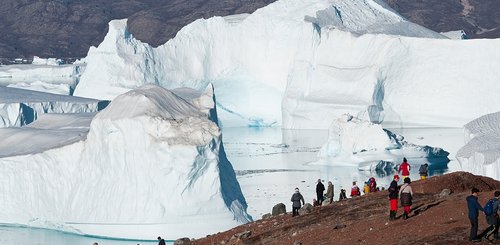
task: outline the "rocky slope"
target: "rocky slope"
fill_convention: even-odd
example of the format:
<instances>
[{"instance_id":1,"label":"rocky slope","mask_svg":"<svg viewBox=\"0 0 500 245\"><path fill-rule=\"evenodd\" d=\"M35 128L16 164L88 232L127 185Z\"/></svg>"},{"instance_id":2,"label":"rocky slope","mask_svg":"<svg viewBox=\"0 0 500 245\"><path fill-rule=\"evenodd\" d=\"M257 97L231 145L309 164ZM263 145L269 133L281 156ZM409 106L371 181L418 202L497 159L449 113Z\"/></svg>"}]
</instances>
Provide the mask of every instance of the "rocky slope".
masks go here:
<instances>
[{"instance_id":1,"label":"rocky slope","mask_svg":"<svg viewBox=\"0 0 500 245\"><path fill-rule=\"evenodd\" d=\"M316 208L311 213L292 218L290 213L259 220L218 234L208 236L202 239L191 241L190 244L354 244L468 244L469 221L465 199L469 194L472 187L476 187L483 191L479 195L479 203L486 203L493 195L494 190L500 190L500 182L487 177L477 176L463 172L457 172L441 176L433 177L425 181L416 181L411 184L415 193L411 216L408 220L401 219L402 207L398 212L398 219L394 221L388 221L388 208L387 191L382 191ZM484 215L480 215L480 232L487 227ZM441 194L443 189L451 189L451 194Z\"/></svg>"},{"instance_id":2,"label":"rocky slope","mask_svg":"<svg viewBox=\"0 0 500 245\"><path fill-rule=\"evenodd\" d=\"M61 58L84 57L91 45L97 46L103 39L107 31L108 22L113 19L129 18L130 31L139 39L155 46L162 44L174 36L180 28L198 18L206 18L217 15L227 15L241 13L250 13L261 7L266 5L276 0L123 0L26 0L3 0L0 6L0 58L9 58L22 57L31 58L35 55L42 57L56 57Z\"/></svg>"},{"instance_id":3,"label":"rocky slope","mask_svg":"<svg viewBox=\"0 0 500 245\"><path fill-rule=\"evenodd\" d=\"M100 0L3 0L0 6L0 61L20 57L31 58L35 55L42 57L75 58L84 57L91 45L95 46L99 44L107 32L107 25L110 20L115 19L129 18L128 25L132 34L140 40L156 46L164 43L176 35L177 31L187 24L198 18L206 18L217 15L228 15L242 13L250 13L276 0L116 0L112 1ZM500 1L494 0L385 0L405 17L416 23L440 32L464 29L471 38L483 37L494 38L500 37L500 15L496 14L500 11Z\"/></svg>"},{"instance_id":4,"label":"rocky slope","mask_svg":"<svg viewBox=\"0 0 500 245\"><path fill-rule=\"evenodd\" d=\"M500 1L494 0L422 0L418 1L412 0L385 0L388 4L406 18L413 22L438 32L445 32L455 30L464 30L469 38L496 38L500 37Z\"/></svg>"}]
</instances>

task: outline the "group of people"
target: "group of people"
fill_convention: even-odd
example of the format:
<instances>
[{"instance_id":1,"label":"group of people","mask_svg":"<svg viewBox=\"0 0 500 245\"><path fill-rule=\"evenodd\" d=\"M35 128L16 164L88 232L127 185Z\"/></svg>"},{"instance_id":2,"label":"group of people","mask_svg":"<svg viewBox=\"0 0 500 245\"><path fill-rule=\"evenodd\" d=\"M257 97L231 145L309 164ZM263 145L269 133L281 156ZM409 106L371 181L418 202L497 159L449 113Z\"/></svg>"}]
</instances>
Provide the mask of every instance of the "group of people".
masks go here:
<instances>
[{"instance_id":1,"label":"group of people","mask_svg":"<svg viewBox=\"0 0 500 245\"><path fill-rule=\"evenodd\" d=\"M499 240L499 230L500 220L499 215L500 195L500 191L495 191L492 199L488 200L484 207L482 207L478 200L479 189L475 188L472 188L471 195L466 198L468 209L468 216L470 221L471 227L469 238L470 241L475 242L480 242L482 238L486 239L490 241L495 241ZM486 220L489 226L482 234L478 236L478 223L479 211L483 211L486 217Z\"/></svg>"},{"instance_id":2,"label":"group of people","mask_svg":"<svg viewBox=\"0 0 500 245\"><path fill-rule=\"evenodd\" d=\"M401 179L397 173L393 179L388 190L389 194L390 209L389 220L395 220L396 218L398 207L398 201L399 199L404 211L402 217L405 219L409 218L413 196L413 191L411 187L411 179L409 178L411 167L406 158L404 158L398 169L398 173L402 175L403 179L403 183L400 187L397 182ZM313 200L313 205L318 206L322 205L325 196L329 201L332 204L334 195L334 187L331 181L329 180L326 195L324 195L325 187L322 183L321 179L318 179L316 187L316 197L318 198ZM293 203L292 207L294 216L298 215L298 211L304 203L304 199L297 187L291 199ZM365 181L364 190L365 194L379 191L375 178L371 176L366 183ZM361 195L361 191L355 180L352 184L350 195L353 198ZM425 180L428 175L428 164L426 163L420 166L419 171L420 179ZM346 189L340 189L339 201L347 199L346 193Z\"/></svg>"}]
</instances>

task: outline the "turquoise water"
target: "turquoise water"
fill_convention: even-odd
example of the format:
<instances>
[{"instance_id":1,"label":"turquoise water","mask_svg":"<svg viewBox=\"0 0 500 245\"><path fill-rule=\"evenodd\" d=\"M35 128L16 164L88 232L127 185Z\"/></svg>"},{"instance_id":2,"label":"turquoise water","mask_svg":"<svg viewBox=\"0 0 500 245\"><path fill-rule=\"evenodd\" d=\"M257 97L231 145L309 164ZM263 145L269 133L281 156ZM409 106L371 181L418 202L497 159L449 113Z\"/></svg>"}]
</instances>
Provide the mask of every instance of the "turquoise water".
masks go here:
<instances>
[{"instance_id":1,"label":"turquoise water","mask_svg":"<svg viewBox=\"0 0 500 245\"><path fill-rule=\"evenodd\" d=\"M225 128L223 132L223 139L228 157L237 173L237 177L249 206L248 211L255 219L270 211L273 205L279 202L287 203L289 198L295 186L300 186L307 200L312 200L314 193L314 184L317 179L331 180L337 188L349 188L352 179L364 180L375 174L379 181L379 186L385 186L391 179L389 175L358 171L356 167L315 166L308 164L317 160L317 152L327 139L329 133L325 130L282 130L278 128ZM150 245L157 244L154 236L151 241L136 241L114 240L89 237L49 230L17 227L0 226L0 245L36 244L41 245L65 244L76 245L92 245L95 241L100 245ZM407 140L419 145L426 145L439 146L450 152L451 162L439 168L431 169L431 175L440 175L444 173L457 171L461 168L454 159L455 153L463 143L463 129L406 129L394 132L403 134ZM415 172L412 177L418 177Z\"/></svg>"}]
</instances>

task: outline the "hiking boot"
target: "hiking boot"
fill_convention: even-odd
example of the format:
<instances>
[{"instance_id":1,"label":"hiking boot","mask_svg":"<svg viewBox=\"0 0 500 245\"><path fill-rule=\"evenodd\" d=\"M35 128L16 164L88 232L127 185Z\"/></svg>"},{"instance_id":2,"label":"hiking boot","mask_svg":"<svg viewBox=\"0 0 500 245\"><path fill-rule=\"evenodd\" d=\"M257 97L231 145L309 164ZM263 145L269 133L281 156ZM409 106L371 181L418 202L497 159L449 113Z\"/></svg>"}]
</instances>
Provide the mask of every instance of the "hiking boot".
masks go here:
<instances>
[{"instance_id":1,"label":"hiking boot","mask_svg":"<svg viewBox=\"0 0 500 245\"><path fill-rule=\"evenodd\" d=\"M390 211L390 215L389 220L393 221L394 220L396 219L396 211Z\"/></svg>"},{"instance_id":2,"label":"hiking boot","mask_svg":"<svg viewBox=\"0 0 500 245\"><path fill-rule=\"evenodd\" d=\"M409 219L408 218L408 214L407 213L403 213L403 220Z\"/></svg>"}]
</instances>

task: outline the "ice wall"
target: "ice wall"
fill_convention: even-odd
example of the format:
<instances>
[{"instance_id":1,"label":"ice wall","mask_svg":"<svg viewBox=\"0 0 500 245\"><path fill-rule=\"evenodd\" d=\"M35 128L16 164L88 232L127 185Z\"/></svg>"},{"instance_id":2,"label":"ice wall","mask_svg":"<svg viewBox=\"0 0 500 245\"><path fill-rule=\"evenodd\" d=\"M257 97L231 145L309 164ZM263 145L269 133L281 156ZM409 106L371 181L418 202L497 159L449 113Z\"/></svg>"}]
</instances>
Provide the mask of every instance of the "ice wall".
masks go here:
<instances>
[{"instance_id":1,"label":"ice wall","mask_svg":"<svg viewBox=\"0 0 500 245\"><path fill-rule=\"evenodd\" d=\"M3 198L1 203L0 223L16 224L60 230L98 236L138 239L153 239L159 235L171 239L182 237L199 237L236 226L252 220L246 212L247 206L233 169L225 154L215 108L215 101L212 87L203 93L188 89L167 90L150 84L128 92L115 98L111 104L92 119L89 132L81 141L38 153L0 158L0 194ZM38 120L37 125L47 125Z\"/></svg>"},{"instance_id":2,"label":"ice wall","mask_svg":"<svg viewBox=\"0 0 500 245\"><path fill-rule=\"evenodd\" d=\"M198 20L180 30L174 38L158 48L154 48L137 40L127 31L126 20L112 21L109 25L109 31L103 42L96 48L91 48L86 59L87 67L76 90L74 95L103 99L111 99L119 94L146 83L155 83L167 88L184 86L201 90L211 81L217 91L220 116L224 125L245 125L256 126L277 125L281 124L281 102L299 52L317 45L317 31L335 28L360 35L367 33L386 33L420 37L445 38L436 33L408 22L392 11L380 5L379 1L323 0L306 1L280 0L247 16L227 17L216 17L205 20ZM313 57L306 57L306 64Z\"/></svg>"},{"instance_id":3,"label":"ice wall","mask_svg":"<svg viewBox=\"0 0 500 245\"><path fill-rule=\"evenodd\" d=\"M47 113L77 113L96 112L105 107L109 103L106 101L99 101L99 100L52 94L21 89L0 86L0 128L5 127L19 127L30 123L36 120L41 115Z\"/></svg>"},{"instance_id":4,"label":"ice wall","mask_svg":"<svg viewBox=\"0 0 500 245\"><path fill-rule=\"evenodd\" d=\"M487 114L472 121L465 125L465 139L467 143L458 151L456 156L464 170L472 173L491 177L495 179L500 179L500 112Z\"/></svg>"},{"instance_id":5,"label":"ice wall","mask_svg":"<svg viewBox=\"0 0 500 245\"><path fill-rule=\"evenodd\" d=\"M500 59L500 49L495 48L500 44L500 40L458 40L415 38L399 36L366 34L361 36L333 29L322 29L315 33L314 45L305 46L296 57L294 67L290 73L287 89L283 102L283 128L327 128L332 119L346 113L350 113L377 123L383 122L384 126L395 127L427 126L460 127L472 119L484 114L500 110L500 97L495 96L500 89L500 74L493 71Z\"/></svg>"}]
</instances>

